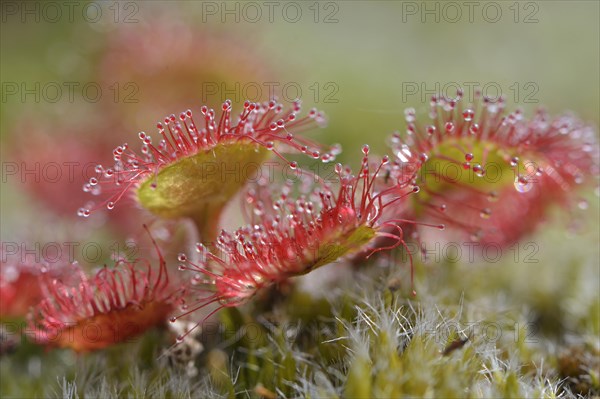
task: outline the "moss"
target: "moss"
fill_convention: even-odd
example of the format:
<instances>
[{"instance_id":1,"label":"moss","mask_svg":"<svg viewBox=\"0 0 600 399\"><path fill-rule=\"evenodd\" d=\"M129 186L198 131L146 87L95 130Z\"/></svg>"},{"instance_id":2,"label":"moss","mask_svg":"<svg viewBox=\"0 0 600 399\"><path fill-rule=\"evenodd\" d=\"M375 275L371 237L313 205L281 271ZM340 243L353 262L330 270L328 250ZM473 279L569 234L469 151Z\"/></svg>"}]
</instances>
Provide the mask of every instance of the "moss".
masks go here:
<instances>
[{"instance_id":1,"label":"moss","mask_svg":"<svg viewBox=\"0 0 600 399\"><path fill-rule=\"evenodd\" d=\"M65 396L200 397L212 398L243 397L369 398L378 397L541 397L546 398L596 392L599 378L594 365L597 360L597 318L591 317L598 306L598 293L590 281L598 266L565 253L548 250L536 265L514 262L512 251L499 263L490 265L440 262L436 264L416 264L418 295L415 299L400 290L389 289L389 282L398 277L403 286L409 271L390 257L389 272L372 264L359 270L345 287L340 280L320 300L290 284L283 295L265 297L266 304L257 303L220 312L222 326L216 335L205 334L207 350L198 359L199 373L194 378L182 375L181 370L169 366L160 353L169 340L157 330L131 343L79 357L63 350L46 352L25 343L0 359L0 393L5 397ZM532 324L532 309L553 309L563 332L547 333ZM538 237L537 244L542 248L556 240L553 234ZM43 365L39 374L34 374L36 361ZM566 345L567 338L581 343Z\"/></svg>"}]
</instances>

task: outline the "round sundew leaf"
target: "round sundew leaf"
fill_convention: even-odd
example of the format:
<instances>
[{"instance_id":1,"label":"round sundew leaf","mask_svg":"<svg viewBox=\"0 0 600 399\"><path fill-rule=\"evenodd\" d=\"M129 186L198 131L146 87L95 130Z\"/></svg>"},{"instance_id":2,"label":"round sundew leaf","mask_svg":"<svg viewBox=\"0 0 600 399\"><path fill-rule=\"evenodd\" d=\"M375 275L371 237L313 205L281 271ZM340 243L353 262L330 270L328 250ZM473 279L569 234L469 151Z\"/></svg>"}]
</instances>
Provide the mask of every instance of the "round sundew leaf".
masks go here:
<instances>
[{"instance_id":1,"label":"round sundew leaf","mask_svg":"<svg viewBox=\"0 0 600 399\"><path fill-rule=\"evenodd\" d=\"M260 177L260 166L268 157L271 151L287 163L279 151L303 153L326 162L332 161L341 150L336 144L326 151L320 144L304 138L294 136L298 131L322 124L325 120L323 114L312 108L306 116L298 117L301 107L299 100L294 102L288 109L274 100L261 103L245 101L243 111L236 117L232 116L231 101L227 100L222 104L220 115L206 106L201 107L201 117L197 125L190 110L180 113L178 118L173 114L156 124L160 138L158 145L152 144L152 137L144 132L139 132L138 137L143 143L139 153L133 150L125 143L113 149L114 167L106 168L101 165L95 167L96 176L90 178L83 188L85 192L105 197L101 203L90 202L76 212L82 217L88 217L91 213L103 208L112 209L127 194L131 193L142 207L161 218L190 217L196 224L204 242L215 237L222 209L248 180ZM297 162L287 162L291 168L296 168Z\"/></svg>"},{"instance_id":2,"label":"round sundew leaf","mask_svg":"<svg viewBox=\"0 0 600 399\"><path fill-rule=\"evenodd\" d=\"M469 138L451 139L439 144L436 150L424 164L418 174L417 185L427 187L414 199L419 203L427 203L433 196L466 186L484 192L502 189L509 186L513 186L517 171L511 167L506 158L510 159L510 153L496 144L479 141ZM467 168L456 162L462 159L466 162L463 149L467 149L473 156ZM471 168L477 164L481 165L486 174L480 176Z\"/></svg>"},{"instance_id":3,"label":"round sundew leaf","mask_svg":"<svg viewBox=\"0 0 600 399\"><path fill-rule=\"evenodd\" d=\"M256 177L260 166L268 157L269 151L255 143L241 142L220 144L211 149L182 159L164 168L155 176L150 177L140 185L136 193L140 204L155 215L166 218L190 217L197 221L213 215L206 213L218 211L235 195L248 179Z\"/></svg>"},{"instance_id":4,"label":"round sundew leaf","mask_svg":"<svg viewBox=\"0 0 600 399\"><path fill-rule=\"evenodd\" d=\"M363 248L375 237L376 233L375 228L363 225L355 229L350 233L339 237L330 241L328 240L318 247L315 262L306 272L307 273L317 268L331 263L350 253Z\"/></svg>"},{"instance_id":5,"label":"round sundew leaf","mask_svg":"<svg viewBox=\"0 0 600 399\"><path fill-rule=\"evenodd\" d=\"M416 122L415 109L405 109L407 128L405 138L399 133L392 134L391 145L396 158L393 170L396 181L414 183L413 192L417 193L409 211L410 217L423 220L426 225L441 223L469 241L509 245L537 228L548 213L549 206L556 204L569 208L573 205L576 188L593 182L598 173L597 135L595 129L569 113L553 117L540 108L531 119L524 118L523 112L518 109L510 113L505 112L505 101L481 97L480 91L476 93L474 102L466 104L462 90L458 90L456 98L449 99L442 96L432 96L429 115L430 122L426 125Z\"/></svg>"},{"instance_id":6,"label":"round sundew leaf","mask_svg":"<svg viewBox=\"0 0 600 399\"><path fill-rule=\"evenodd\" d=\"M155 302L151 301L136 305L131 304L126 308L95 316L90 319L81 321L75 325L67 328L54 344L61 347L68 347L78 352L87 352L105 348L142 334L149 329L163 323L168 315L173 309L173 305L163 302Z\"/></svg>"}]
</instances>

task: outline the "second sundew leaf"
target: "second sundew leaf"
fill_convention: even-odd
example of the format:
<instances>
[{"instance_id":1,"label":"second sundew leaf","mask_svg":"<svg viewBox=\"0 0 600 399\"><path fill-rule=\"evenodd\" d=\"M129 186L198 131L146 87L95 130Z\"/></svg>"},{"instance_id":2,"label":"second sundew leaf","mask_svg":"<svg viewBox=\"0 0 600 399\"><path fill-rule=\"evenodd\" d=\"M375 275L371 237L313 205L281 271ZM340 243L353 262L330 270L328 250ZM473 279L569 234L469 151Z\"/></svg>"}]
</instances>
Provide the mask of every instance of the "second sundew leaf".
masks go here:
<instances>
[{"instance_id":1,"label":"second sundew leaf","mask_svg":"<svg viewBox=\"0 0 600 399\"><path fill-rule=\"evenodd\" d=\"M350 169L338 164L334 167L340 181L336 191L322 182L295 199L290 197L291 187L284 187L279 198L274 198L271 187L266 184L258 184L249 191L246 200L256 212L248 212L255 216L249 224L231 233L223 231L217 240L217 248L222 255L218 256L201 243L196 247L200 255L201 263L194 263L184 254L179 254L180 269L194 273L193 279L202 283L208 293L196 302L188 306L187 315L213 303L218 303L219 307L236 307L250 300L260 291L294 277L304 275L315 269L337 261L354 253L367 253L406 245L403 233L394 220L384 209L406 199L409 194L414 192L403 187L379 188L376 184L379 174L383 174L389 158L384 156L379 163L370 164L368 158L369 148L366 144L362 149L364 156L360 172L355 176ZM378 237L384 237L392 242L389 246L373 249L372 245Z\"/></svg>"},{"instance_id":2,"label":"second sundew leaf","mask_svg":"<svg viewBox=\"0 0 600 399\"><path fill-rule=\"evenodd\" d=\"M368 226L360 226L348 233L337 238L331 238L320 243L317 250L317 255L314 264L310 269L306 270L307 273L320 267L334 262L353 252L357 251L367 246L376 235L377 231L373 228Z\"/></svg>"}]
</instances>

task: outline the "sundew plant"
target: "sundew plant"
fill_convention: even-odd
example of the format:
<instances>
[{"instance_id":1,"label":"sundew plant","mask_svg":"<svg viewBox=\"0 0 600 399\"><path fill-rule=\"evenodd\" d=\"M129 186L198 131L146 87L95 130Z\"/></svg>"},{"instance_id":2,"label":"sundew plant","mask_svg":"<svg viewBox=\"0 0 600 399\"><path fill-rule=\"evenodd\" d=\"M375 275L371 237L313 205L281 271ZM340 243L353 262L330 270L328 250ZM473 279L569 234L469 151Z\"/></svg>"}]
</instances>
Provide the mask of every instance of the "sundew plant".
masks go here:
<instances>
[{"instance_id":1,"label":"sundew plant","mask_svg":"<svg viewBox=\"0 0 600 399\"><path fill-rule=\"evenodd\" d=\"M596 397L600 396L599 110L600 7L594 2L476 2L470 4L435 2L74 2L2 2L2 47L0 301L0 396L8 398L93 398L97 397L208 398Z\"/></svg>"}]
</instances>

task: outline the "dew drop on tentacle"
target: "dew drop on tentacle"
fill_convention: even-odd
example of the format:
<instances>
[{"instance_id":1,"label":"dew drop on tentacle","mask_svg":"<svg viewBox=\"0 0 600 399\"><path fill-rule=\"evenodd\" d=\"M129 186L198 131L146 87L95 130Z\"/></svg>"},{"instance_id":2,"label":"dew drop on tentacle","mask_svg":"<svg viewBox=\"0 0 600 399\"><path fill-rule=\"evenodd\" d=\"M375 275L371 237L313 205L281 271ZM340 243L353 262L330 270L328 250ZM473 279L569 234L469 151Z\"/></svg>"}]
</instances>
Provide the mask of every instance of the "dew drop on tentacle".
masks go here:
<instances>
[{"instance_id":1,"label":"dew drop on tentacle","mask_svg":"<svg viewBox=\"0 0 600 399\"><path fill-rule=\"evenodd\" d=\"M428 137L432 137L435 133L436 131L436 127L432 125L428 125L426 128L426 132Z\"/></svg>"},{"instance_id":2,"label":"dew drop on tentacle","mask_svg":"<svg viewBox=\"0 0 600 399\"><path fill-rule=\"evenodd\" d=\"M111 210L114 209L115 205L116 204L112 201L109 201L106 206L107 208L107 209Z\"/></svg>"},{"instance_id":3,"label":"dew drop on tentacle","mask_svg":"<svg viewBox=\"0 0 600 399\"><path fill-rule=\"evenodd\" d=\"M295 161L291 161L289 164L289 167L294 170L297 169L298 165L299 164Z\"/></svg>"},{"instance_id":4,"label":"dew drop on tentacle","mask_svg":"<svg viewBox=\"0 0 600 399\"><path fill-rule=\"evenodd\" d=\"M177 320L178 319L174 316L169 319L169 320L171 323L175 323Z\"/></svg>"},{"instance_id":5,"label":"dew drop on tentacle","mask_svg":"<svg viewBox=\"0 0 600 399\"><path fill-rule=\"evenodd\" d=\"M489 202L496 202L499 198L499 196L497 192L495 191L491 191L490 193L489 191L487 198Z\"/></svg>"},{"instance_id":6,"label":"dew drop on tentacle","mask_svg":"<svg viewBox=\"0 0 600 399\"><path fill-rule=\"evenodd\" d=\"M200 243L196 243L196 253L197 251L200 255L201 254L205 252L206 252L206 246L203 244L199 242Z\"/></svg>"},{"instance_id":7,"label":"dew drop on tentacle","mask_svg":"<svg viewBox=\"0 0 600 399\"><path fill-rule=\"evenodd\" d=\"M482 233L481 230L477 230L477 231L472 232L469 237L471 241L475 242L479 242L480 241L482 237Z\"/></svg>"},{"instance_id":8,"label":"dew drop on tentacle","mask_svg":"<svg viewBox=\"0 0 600 399\"><path fill-rule=\"evenodd\" d=\"M465 160L468 162L472 161L474 157L475 156L471 153L466 153L465 156Z\"/></svg>"},{"instance_id":9,"label":"dew drop on tentacle","mask_svg":"<svg viewBox=\"0 0 600 399\"><path fill-rule=\"evenodd\" d=\"M480 213L480 217L483 219L488 219L490 218L492 213L491 209L487 208L483 208Z\"/></svg>"},{"instance_id":10,"label":"dew drop on tentacle","mask_svg":"<svg viewBox=\"0 0 600 399\"><path fill-rule=\"evenodd\" d=\"M370 145L365 144L364 146L363 144L362 151L365 156L369 154L370 147L368 146Z\"/></svg>"},{"instance_id":11,"label":"dew drop on tentacle","mask_svg":"<svg viewBox=\"0 0 600 399\"><path fill-rule=\"evenodd\" d=\"M185 254L181 253L180 253L177 258L179 262L183 262L187 261L187 256Z\"/></svg>"},{"instance_id":12,"label":"dew drop on tentacle","mask_svg":"<svg viewBox=\"0 0 600 399\"><path fill-rule=\"evenodd\" d=\"M584 210L588 209L589 205L588 201L584 199L582 199L578 201L578 205L579 209Z\"/></svg>"},{"instance_id":13,"label":"dew drop on tentacle","mask_svg":"<svg viewBox=\"0 0 600 399\"><path fill-rule=\"evenodd\" d=\"M469 122L473 120L474 115L474 111L471 109L466 109L462 114L465 121Z\"/></svg>"},{"instance_id":14,"label":"dew drop on tentacle","mask_svg":"<svg viewBox=\"0 0 600 399\"><path fill-rule=\"evenodd\" d=\"M449 111L450 111L454 110L457 104L457 99L451 99L447 101L444 107L444 110Z\"/></svg>"},{"instance_id":15,"label":"dew drop on tentacle","mask_svg":"<svg viewBox=\"0 0 600 399\"><path fill-rule=\"evenodd\" d=\"M479 131L479 125L475 123L469 127L469 133L472 135L476 135Z\"/></svg>"},{"instance_id":16,"label":"dew drop on tentacle","mask_svg":"<svg viewBox=\"0 0 600 399\"><path fill-rule=\"evenodd\" d=\"M543 174L543 168L539 167L536 170L535 174L537 175L535 176L542 176Z\"/></svg>"},{"instance_id":17,"label":"dew drop on tentacle","mask_svg":"<svg viewBox=\"0 0 600 399\"><path fill-rule=\"evenodd\" d=\"M416 112L414 108L406 108L404 111L406 123L410 123L415 121Z\"/></svg>"},{"instance_id":18,"label":"dew drop on tentacle","mask_svg":"<svg viewBox=\"0 0 600 399\"><path fill-rule=\"evenodd\" d=\"M531 190L534 184L525 177L520 175L515 178L514 185L515 189L520 193L525 193Z\"/></svg>"},{"instance_id":19,"label":"dew drop on tentacle","mask_svg":"<svg viewBox=\"0 0 600 399\"><path fill-rule=\"evenodd\" d=\"M203 277L199 274L192 276L191 283L193 285L198 285L202 283L203 283Z\"/></svg>"},{"instance_id":20,"label":"dew drop on tentacle","mask_svg":"<svg viewBox=\"0 0 600 399\"><path fill-rule=\"evenodd\" d=\"M341 144L337 143L336 143L332 145L330 149L330 155L331 153L334 157L341 154L342 152L342 148Z\"/></svg>"}]
</instances>

